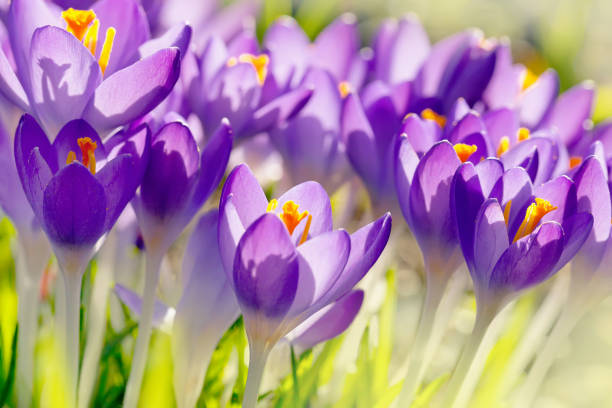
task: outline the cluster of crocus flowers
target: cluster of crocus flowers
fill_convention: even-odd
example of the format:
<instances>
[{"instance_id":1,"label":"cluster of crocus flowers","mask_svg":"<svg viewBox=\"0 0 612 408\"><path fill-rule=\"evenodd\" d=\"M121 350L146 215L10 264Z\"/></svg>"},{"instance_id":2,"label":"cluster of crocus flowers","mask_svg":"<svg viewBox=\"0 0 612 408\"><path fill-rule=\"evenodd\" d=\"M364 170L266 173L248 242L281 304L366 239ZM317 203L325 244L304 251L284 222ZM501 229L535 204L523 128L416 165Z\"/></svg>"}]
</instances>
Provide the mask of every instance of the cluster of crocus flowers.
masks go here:
<instances>
[{"instance_id":1,"label":"cluster of crocus flowers","mask_svg":"<svg viewBox=\"0 0 612 408\"><path fill-rule=\"evenodd\" d=\"M129 408L139 405L153 329L170 334L175 400L179 407L196 407L214 351L225 332L242 315L250 353L243 407L256 406L265 366L275 346L283 340L304 351L343 333L359 315L372 290L364 278L377 262L384 267L397 267L400 248L387 249L391 262L380 259L388 242L398 243L391 232L391 211L403 215L405 225L396 221L395 234L405 234L407 226L421 253L425 271L425 299L411 350L398 374L403 380L397 403L406 407L413 401L439 345L453 305L441 309L449 284L458 274L470 275L476 306L475 325L442 396L444 407L461 407L470 393L469 379L486 333L497 315L523 293L571 264L572 284L567 305L549 339L550 346L534 364L521 400L528 405L553 359L558 339L567 335L582 313L610 292L608 268L610 258L612 126L589 124L595 92L592 82L584 82L559 95L558 75L551 69L538 76L512 60L507 42L486 38L479 30L466 30L432 43L414 15L383 21L370 44L362 44L356 16L340 15L311 41L296 21L285 16L270 24L261 43L243 17L251 17L256 7L243 1L221 11L200 4L131 0L86 1L84 9L64 8L43 0L13 0L3 20L9 37L0 48L0 89L7 112L0 128L0 206L17 227L20 246L18 372L18 405L31 406L34 339L38 322L38 302L29 302L52 251L61 272L63 291L56 290L56 326L67 371L66 406L90 406L102 348L113 272L119 282L114 291L139 320L122 404ZM88 332L84 361L79 377L81 279L95 256L119 270L95 277ZM280 156L282 163L272 167L274 185L259 181L269 178L260 162L237 163L236 157L248 156ZM146 268L116 267L135 246ZM180 268L171 264L187 230L190 235ZM115 233L118 247L113 256L99 249ZM191 11L195 26L176 19ZM343 185L349 187L345 205L339 205ZM244 155L232 154L238 144Z\"/></svg>"}]
</instances>

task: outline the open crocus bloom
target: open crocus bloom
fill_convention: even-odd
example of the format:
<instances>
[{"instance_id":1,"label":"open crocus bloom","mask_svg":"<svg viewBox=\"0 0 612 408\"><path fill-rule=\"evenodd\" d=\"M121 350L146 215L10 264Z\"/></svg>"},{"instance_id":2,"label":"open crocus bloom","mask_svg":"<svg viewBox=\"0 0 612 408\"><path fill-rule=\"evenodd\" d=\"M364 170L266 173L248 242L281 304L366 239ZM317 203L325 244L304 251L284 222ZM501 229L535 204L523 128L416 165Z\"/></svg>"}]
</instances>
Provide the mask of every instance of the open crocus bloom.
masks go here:
<instances>
[{"instance_id":1,"label":"open crocus bloom","mask_svg":"<svg viewBox=\"0 0 612 408\"><path fill-rule=\"evenodd\" d=\"M15 135L15 160L24 191L37 220L45 231L60 262L66 262L70 259L86 265L98 240L111 229L120 214L131 199L141 181L148 158L150 135L147 126L141 126L130 134L120 133L112 137L105 146L93 128L86 122L80 119L69 122L60 131L52 144L34 118L26 114L21 119ZM80 254L79 260L71 257L75 254Z\"/></svg>"},{"instance_id":2,"label":"open crocus bloom","mask_svg":"<svg viewBox=\"0 0 612 408\"><path fill-rule=\"evenodd\" d=\"M245 324L251 347L267 353L279 339L322 308L348 294L377 260L387 242L391 226L391 216L387 214L349 236L345 230L332 230L331 202L322 187L313 181L297 185L278 198L268 202L261 188L246 165L235 167L227 180L221 196L219 231L219 246L224 267L236 295L245 319Z\"/></svg>"},{"instance_id":3,"label":"open crocus bloom","mask_svg":"<svg viewBox=\"0 0 612 408\"><path fill-rule=\"evenodd\" d=\"M55 134L63 124L73 119L84 118L99 132L107 131L136 119L150 111L168 95L177 80L180 66L180 47L187 47L191 30L185 28L149 44L149 34L146 19L136 1L102 0L90 10L84 11L68 9L60 17L50 5L40 0L17 0L12 2L8 18L9 35L12 55L0 54L0 90L4 96L25 111L35 116L47 133Z\"/></svg>"},{"instance_id":4,"label":"open crocus bloom","mask_svg":"<svg viewBox=\"0 0 612 408\"><path fill-rule=\"evenodd\" d=\"M457 227L462 249L475 286L477 301L481 303L495 302L498 307L510 300L520 291L542 282L560 269L575 255L589 235L593 224L593 215L577 206L577 190L573 181L564 175L534 188L528 173L522 168L512 168L504 172L496 159L488 159L476 165L467 162L459 168L453 180L451 208Z\"/></svg>"}]
</instances>

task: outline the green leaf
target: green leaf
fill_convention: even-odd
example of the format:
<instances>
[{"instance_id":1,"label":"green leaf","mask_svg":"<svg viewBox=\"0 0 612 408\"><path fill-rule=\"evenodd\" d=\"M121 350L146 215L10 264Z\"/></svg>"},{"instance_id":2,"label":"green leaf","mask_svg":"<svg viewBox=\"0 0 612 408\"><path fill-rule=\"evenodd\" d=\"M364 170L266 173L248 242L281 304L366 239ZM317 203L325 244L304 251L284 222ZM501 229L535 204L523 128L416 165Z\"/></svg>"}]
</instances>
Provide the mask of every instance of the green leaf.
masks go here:
<instances>
[{"instance_id":1,"label":"green leaf","mask_svg":"<svg viewBox=\"0 0 612 408\"><path fill-rule=\"evenodd\" d=\"M443 385L447 382L450 377L450 373L445 373L435 379L426 386L417 396L410 408L422 408L429 407L432 398Z\"/></svg>"},{"instance_id":2,"label":"green leaf","mask_svg":"<svg viewBox=\"0 0 612 408\"><path fill-rule=\"evenodd\" d=\"M5 405L11 393L14 383L15 378L16 362L16 358L17 354L16 351L17 345L18 327L16 327L14 331L12 343L11 348L11 357L8 374L0 392L0 407Z\"/></svg>"},{"instance_id":3,"label":"green leaf","mask_svg":"<svg viewBox=\"0 0 612 408\"><path fill-rule=\"evenodd\" d=\"M376 399L382 396L388 388L388 375L393 345L395 313L397 297L396 292L396 279L394 270L389 269L386 275L386 296L379 314L379 324L378 345L375 350L372 363L373 365L373 392Z\"/></svg>"}]
</instances>

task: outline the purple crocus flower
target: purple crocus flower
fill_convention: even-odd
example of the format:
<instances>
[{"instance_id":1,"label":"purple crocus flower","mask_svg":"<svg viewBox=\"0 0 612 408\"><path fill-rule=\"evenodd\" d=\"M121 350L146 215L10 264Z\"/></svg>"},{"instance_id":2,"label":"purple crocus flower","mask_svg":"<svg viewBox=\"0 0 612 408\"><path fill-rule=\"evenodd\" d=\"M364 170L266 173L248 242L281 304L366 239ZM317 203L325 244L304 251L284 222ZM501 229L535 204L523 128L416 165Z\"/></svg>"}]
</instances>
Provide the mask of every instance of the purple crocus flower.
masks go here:
<instances>
[{"instance_id":1,"label":"purple crocus flower","mask_svg":"<svg viewBox=\"0 0 612 408\"><path fill-rule=\"evenodd\" d=\"M500 310L522 291L547 279L572 259L590 234L594 217L579 203L576 184L566 176L561 176L534 188L527 172L519 167L510 169L503 173L491 171L494 159L487 159L477 165L466 163L459 168L453 180L451 206L463 253L474 284L477 312L474 328L448 385L444 406L452 406L457 396L478 349L490 324Z\"/></svg>"},{"instance_id":2,"label":"purple crocus flower","mask_svg":"<svg viewBox=\"0 0 612 408\"><path fill-rule=\"evenodd\" d=\"M66 326L65 335L70 400L75 401L76 383L78 376L79 313L81 278L102 237L110 230L122 211L132 198L141 181L149 154L150 135L147 126L142 126L130 134L120 133L112 137L105 146L95 131L86 121L79 119L68 122L60 131L52 145L47 136L34 118L27 114L22 117L16 132L14 151L17 170L25 193L37 221L48 237L63 275L66 292Z\"/></svg>"},{"instance_id":3,"label":"purple crocus flower","mask_svg":"<svg viewBox=\"0 0 612 408\"><path fill-rule=\"evenodd\" d=\"M134 197L132 204L136 213L144 240L147 266L143 299L143 311L139 324L139 333L135 349L133 362L124 400L124 406L133 408L137 404L143 376L151 331L156 287L158 283L161 262L167 250L214 190L224 174L233 142L232 129L225 118L200 155L196 141L188 127L179 122L173 122L165 125L152 137L151 157L143 179L139 194Z\"/></svg>"},{"instance_id":4,"label":"purple crocus flower","mask_svg":"<svg viewBox=\"0 0 612 408\"><path fill-rule=\"evenodd\" d=\"M256 39L252 34L246 33L227 45L216 36L210 38L199 57L200 62L192 61L196 72L187 83L186 90L193 110L201 120L205 134L210 134L224 116L231 121L237 140L267 131L291 118L302 108L312 93L312 89L304 87L293 89L280 88L273 72L268 68L272 61L268 54L259 52Z\"/></svg>"},{"instance_id":5,"label":"purple crocus flower","mask_svg":"<svg viewBox=\"0 0 612 408\"><path fill-rule=\"evenodd\" d=\"M85 118L96 130L106 132L130 122L151 110L170 92L178 77L181 53L178 47L186 48L190 37L190 29L186 26L180 27L162 38L148 42L149 32L145 16L136 0L101 0L94 5L92 10L85 11L69 9L62 13L63 20L51 5L41 0L15 0L11 4L8 20L11 55L0 54L0 92L17 106L36 117L48 134L54 134L70 119Z\"/></svg>"},{"instance_id":6,"label":"purple crocus flower","mask_svg":"<svg viewBox=\"0 0 612 408\"><path fill-rule=\"evenodd\" d=\"M243 406L252 407L256 400L261 376L268 353L277 341L322 308L346 295L367 272L378 258L388 240L391 224L390 214L385 215L351 235L343 230L332 230L331 203L324 189L317 182L308 182L297 185L278 198L268 202L260 186L246 165L235 167L225 183L220 203L219 244L223 265L236 295L243 314L251 352L251 362Z\"/></svg>"}]
</instances>

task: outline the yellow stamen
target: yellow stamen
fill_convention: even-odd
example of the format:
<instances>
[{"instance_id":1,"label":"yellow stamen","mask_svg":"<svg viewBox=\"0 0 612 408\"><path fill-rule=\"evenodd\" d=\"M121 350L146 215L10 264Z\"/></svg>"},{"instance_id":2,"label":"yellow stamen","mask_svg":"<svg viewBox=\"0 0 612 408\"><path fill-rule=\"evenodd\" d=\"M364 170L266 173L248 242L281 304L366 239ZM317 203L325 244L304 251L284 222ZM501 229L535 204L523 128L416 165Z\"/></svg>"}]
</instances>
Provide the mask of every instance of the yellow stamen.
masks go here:
<instances>
[{"instance_id":1,"label":"yellow stamen","mask_svg":"<svg viewBox=\"0 0 612 408\"><path fill-rule=\"evenodd\" d=\"M582 163L582 158L578 156L571 156L569 160L569 168L572 169L578 166Z\"/></svg>"},{"instance_id":2,"label":"yellow stamen","mask_svg":"<svg viewBox=\"0 0 612 408\"><path fill-rule=\"evenodd\" d=\"M539 76L534 73L534 72L527 68L526 69L525 76L523 80L522 86L522 90L525 90L535 83L538 80Z\"/></svg>"},{"instance_id":3,"label":"yellow stamen","mask_svg":"<svg viewBox=\"0 0 612 408\"><path fill-rule=\"evenodd\" d=\"M446 125L446 120L445 116L441 115L440 115L431 109L427 108L422 111L420 115L422 119L434 121L435 122L442 128Z\"/></svg>"},{"instance_id":4,"label":"yellow stamen","mask_svg":"<svg viewBox=\"0 0 612 408\"><path fill-rule=\"evenodd\" d=\"M258 79L258 83L262 86L265 81L268 71L269 57L265 54L261 54L256 56L252 54L247 53L243 53L237 57L230 57L226 64L228 67L232 67L240 63L247 63L252 65L255 70Z\"/></svg>"},{"instance_id":5,"label":"yellow stamen","mask_svg":"<svg viewBox=\"0 0 612 408\"><path fill-rule=\"evenodd\" d=\"M299 245L304 244L302 243L306 242L311 224L312 220L312 215L309 214L307 220L306 225L303 232L300 240L298 244Z\"/></svg>"},{"instance_id":6,"label":"yellow stamen","mask_svg":"<svg viewBox=\"0 0 612 408\"><path fill-rule=\"evenodd\" d=\"M343 81L338 84L338 89L342 98L344 98L350 94L352 90L350 83L347 81Z\"/></svg>"},{"instance_id":7,"label":"yellow stamen","mask_svg":"<svg viewBox=\"0 0 612 408\"><path fill-rule=\"evenodd\" d=\"M529 129L522 127L518 129L517 136L519 142L522 141L526 140L530 138L530 133Z\"/></svg>"},{"instance_id":8,"label":"yellow stamen","mask_svg":"<svg viewBox=\"0 0 612 408\"><path fill-rule=\"evenodd\" d=\"M271 199L273 200L270 200L267 206L266 212L270 212L275 210L278 205L278 201L275 199Z\"/></svg>"},{"instance_id":9,"label":"yellow stamen","mask_svg":"<svg viewBox=\"0 0 612 408\"><path fill-rule=\"evenodd\" d=\"M77 10L70 8L62 12L62 18L67 22L67 26L66 30L71 33L80 41L82 40L84 36L87 31L89 25L94 21L96 17L95 13L91 10Z\"/></svg>"},{"instance_id":10,"label":"yellow stamen","mask_svg":"<svg viewBox=\"0 0 612 408\"><path fill-rule=\"evenodd\" d=\"M76 153L73 151L69 151L68 156L67 154L66 164L70 164L76 160Z\"/></svg>"},{"instance_id":11,"label":"yellow stamen","mask_svg":"<svg viewBox=\"0 0 612 408\"><path fill-rule=\"evenodd\" d=\"M506 227L508 227L510 213L511 209L511 205L512 201L510 199L505 206L503 215L504 217Z\"/></svg>"},{"instance_id":12,"label":"yellow stamen","mask_svg":"<svg viewBox=\"0 0 612 408\"><path fill-rule=\"evenodd\" d=\"M508 137L507 136L503 136L500 140L497 150L496 155L497 153L497 157L501 157L501 155L505 153L509 149L510 145L510 141Z\"/></svg>"},{"instance_id":13,"label":"yellow stamen","mask_svg":"<svg viewBox=\"0 0 612 408\"><path fill-rule=\"evenodd\" d=\"M279 216L287 228L291 235L295 229L300 222L309 215L308 211L299 212L298 209L299 205L294 202L290 200L284 203L282 208L282 212Z\"/></svg>"},{"instance_id":14,"label":"yellow stamen","mask_svg":"<svg viewBox=\"0 0 612 408\"><path fill-rule=\"evenodd\" d=\"M473 153L477 151L477 146L475 145L469 145L461 143L459 143L454 145L454 148L457 154L457 155L462 162L466 162Z\"/></svg>"},{"instance_id":15,"label":"yellow stamen","mask_svg":"<svg viewBox=\"0 0 612 408\"><path fill-rule=\"evenodd\" d=\"M106 30L106 34L105 39L100 56L98 62L102 72L104 74L109 62L110 56L112 49L116 32L115 28L111 27Z\"/></svg>"},{"instance_id":16,"label":"yellow stamen","mask_svg":"<svg viewBox=\"0 0 612 408\"><path fill-rule=\"evenodd\" d=\"M76 139L81 150L82 156L82 162L84 166L88 167L91 173L95 174L96 170L96 166L95 151L97 147L97 143L93 141L88 137Z\"/></svg>"},{"instance_id":17,"label":"yellow stamen","mask_svg":"<svg viewBox=\"0 0 612 408\"><path fill-rule=\"evenodd\" d=\"M92 25L88 29L84 39L83 44L90 50L91 54L95 56L97 44L99 30L100 24L98 19L95 19Z\"/></svg>"},{"instance_id":18,"label":"yellow stamen","mask_svg":"<svg viewBox=\"0 0 612 408\"><path fill-rule=\"evenodd\" d=\"M527 208L524 219L516 233L513 242L515 242L531 233L536 227L542 218L548 213L558 208L554 206L548 201L540 198L535 198L535 202L533 203Z\"/></svg>"}]
</instances>

